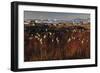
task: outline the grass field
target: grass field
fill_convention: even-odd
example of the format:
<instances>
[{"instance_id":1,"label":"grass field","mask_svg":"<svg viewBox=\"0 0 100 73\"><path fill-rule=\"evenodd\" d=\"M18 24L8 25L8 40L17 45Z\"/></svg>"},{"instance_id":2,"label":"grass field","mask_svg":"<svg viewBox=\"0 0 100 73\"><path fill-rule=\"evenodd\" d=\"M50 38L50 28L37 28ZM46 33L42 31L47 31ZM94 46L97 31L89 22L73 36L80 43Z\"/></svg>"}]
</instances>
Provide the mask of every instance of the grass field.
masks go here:
<instances>
[{"instance_id":1,"label":"grass field","mask_svg":"<svg viewBox=\"0 0 100 73\"><path fill-rule=\"evenodd\" d=\"M90 58L90 24L79 25L75 25L66 23L66 24L61 23L59 24L49 24L49 26L46 26L46 27L42 25L36 26L25 26L24 35L24 60L25 62L30 61L42 61L55 60L59 60L76 59L85 59Z\"/></svg>"}]
</instances>

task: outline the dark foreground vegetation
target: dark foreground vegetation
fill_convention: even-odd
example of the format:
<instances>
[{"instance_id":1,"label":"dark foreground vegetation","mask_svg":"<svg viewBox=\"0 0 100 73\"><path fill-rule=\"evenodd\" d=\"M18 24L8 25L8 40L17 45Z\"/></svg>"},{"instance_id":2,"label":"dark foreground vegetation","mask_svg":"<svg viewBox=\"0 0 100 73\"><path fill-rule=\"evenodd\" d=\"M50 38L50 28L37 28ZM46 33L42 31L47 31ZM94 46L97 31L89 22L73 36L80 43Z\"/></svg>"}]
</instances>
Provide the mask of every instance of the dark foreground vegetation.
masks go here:
<instances>
[{"instance_id":1,"label":"dark foreground vegetation","mask_svg":"<svg viewBox=\"0 0 100 73\"><path fill-rule=\"evenodd\" d=\"M59 25L53 26L51 23L50 26L44 25L40 24L42 25L36 26L25 26L24 29L24 61L38 61L55 60L59 60L76 59L83 59L90 58L90 29L84 26L83 28L81 25L76 26L74 25L70 26L64 25L63 27L61 26L57 26Z\"/></svg>"}]
</instances>

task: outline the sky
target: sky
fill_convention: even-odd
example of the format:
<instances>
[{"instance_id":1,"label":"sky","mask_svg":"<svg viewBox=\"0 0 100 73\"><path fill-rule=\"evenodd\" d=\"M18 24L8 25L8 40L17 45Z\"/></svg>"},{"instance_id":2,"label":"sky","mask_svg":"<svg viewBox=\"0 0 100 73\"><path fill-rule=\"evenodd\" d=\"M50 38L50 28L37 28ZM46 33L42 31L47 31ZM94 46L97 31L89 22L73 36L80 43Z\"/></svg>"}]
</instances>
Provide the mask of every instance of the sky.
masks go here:
<instances>
[{"instance_id":1,"label":"sky","mask_svg":"<svg viewBox=\"0 0 100 73\"><path fill-rule=\"evenodd\" d=\"M90 14L80 13L68 13L54 12L46 12L32 11L24 11L24 18L25 20L30 19L53 19L66 20L77 19L78 18L82 19L86 19L90 18Z\"/></svg>"}]
</instances>

